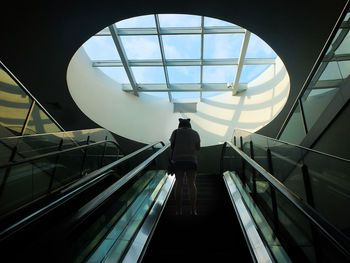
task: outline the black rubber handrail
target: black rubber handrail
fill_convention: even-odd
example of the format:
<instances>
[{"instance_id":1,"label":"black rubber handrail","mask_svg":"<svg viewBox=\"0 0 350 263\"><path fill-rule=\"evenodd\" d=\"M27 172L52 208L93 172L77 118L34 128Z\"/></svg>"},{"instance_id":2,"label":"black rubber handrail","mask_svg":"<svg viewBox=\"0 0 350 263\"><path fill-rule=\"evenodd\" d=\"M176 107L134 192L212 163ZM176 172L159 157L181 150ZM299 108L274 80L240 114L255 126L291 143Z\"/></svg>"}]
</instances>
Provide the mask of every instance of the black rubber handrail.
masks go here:
<instances>
[{"instance_id":1,"label":"black rubber handrail","mask_svg":"<svg viewBox=\"0 0 350 263\"><path fill-rule=\"evenodd\" d=\"M170 143L168 143L159 150L144 161L132 170L129 172L116 182L110 186L80 209L76 215L71 219L74 221L78 221L92 213L123 186L132 179L140 172L144 169L157 157L164 152L170 147Z\"/></svg>"},{"instance_id":2,"label":"black rubber handrail","mask_svg":"<svg viewBox=\"0 0 350 263\"><path fill-rule=\"evenodd\" d=\"M272 175L268 172L261 166L252 159L245 153L231 142L229 141L224 143L229 145L247 162L260 174L278 191L290 202L305 216L310 220L312 224L332 242L349 260L350 258L350 239L338 229L329 222L317 212L317 211L307 204L295 194L292 192Z\"/></svg>"},{"instance_id":3,"label":"black rubber handrail","mask_svg":"<svg viewBox=\"0 0 350 263\"><path fill-rule=\"evenodd\" d=\"M87 148L106 143L110 143L114 144L121 150L120 146L116 141L110 140L105 140L103 141L97 142L79 146L76 146L71 148L60 150L38 155L20 160L21 161L15 161L0 165L0 169L18 165L34 161L45 158L50 157L64 153Z\"/></svg>"},{"instance_id":4,"label":"black rubber handrail","mask_svg":"<svg viewBox=\"0 0 350 263\"><path fill-rule=\"evenodd\" d=\"M312 149L308 148L298 145L283 141L269 137L262 135L254 133L249 132L244 130L239 129L235 129L235 130L250 134L251 135L263 137L267 139L268 140L270 140L287 145L292 147L296 147L301 149L304 150L318 154L332 158L333 158L346 162L350 163L350 160L340 157L336 156L326 153L322 152ZM234 131L233 136L235 136L235 132Z\"/></svg>"},{"instance_id":5,"label":"black rubber handrail","mask_svg":"<svg viewBox=\"0 0 350 263\"><path fill-rule=\"evenodd\" d=\"M0 241L4 240L10 236L24 227L37 220L51 211L65 203L82 192L86 189L90 187L95 181L101 179L110 169L131 158L137 154L142 152L148 149L153 147L158 144L162 144L163 147L145 161L138 166L139 167L143 164L148 160L150 160L147 164L150 162L161 153L165 151L169 146L170 144L164 146L163 142L155 142L144 147L128 155L91 173L91 174L95 175L93 177L87 176L90 180L86 182L81 181L81 183L69 188L72 191L61 191L62 196L57 199L44 207L38 210L22 219L8 227L0 232ZM130 172L117 181L123 184L119 188L136 175L130 176L131 172L135 171L137 167ZM128 176L129 180L125 181L124 177Z\"/></svg>"}]
</instances>

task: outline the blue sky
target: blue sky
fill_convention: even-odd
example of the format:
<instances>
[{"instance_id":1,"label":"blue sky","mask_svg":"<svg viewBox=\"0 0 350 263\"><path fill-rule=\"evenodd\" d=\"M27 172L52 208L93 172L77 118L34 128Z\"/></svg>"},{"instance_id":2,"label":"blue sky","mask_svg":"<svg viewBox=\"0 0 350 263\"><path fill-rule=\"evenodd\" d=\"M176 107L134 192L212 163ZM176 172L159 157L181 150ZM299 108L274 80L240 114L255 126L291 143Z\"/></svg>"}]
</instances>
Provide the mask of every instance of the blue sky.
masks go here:
<instances>
[{"instance_id":1,"label":"blue sky","mask_svg":"<svg viewBox=\"0 0 350 263\"><path fill-rule=\"evenodd\" d=\"M238 58L239 56L244 34L205 34L204 38L203 59L227 58ZM201 55L201 39L200 35L164 35L162 38L165 56L166 59L199 59ZM158 36L120 36L128 59L161 59ZM83 45L91 60L120 60L118 53L110 36L93 36ZM203 83L222 83L233 82L237 66L203 66ZM190 67L168 67L169 79L170 83L200 83L200 66L192 66ZM161 14L159 17L160 27L200 27L201 23L201 17L192 15L169 15ZM164 71L163 67L131 67L137 83L165 83ZM276 54L265 42L252 33L247 52L246 58L277 58ZM148 15L124 20L116 23L119 28L156 27L155 20L153 15ZM261 74L269 66L250 66L246 65L243 69L240 82L245 83L251 81ZM123 68L99 68L106 74L120 83L129 83ZM215 26L237 26L217 19L204 17L204 27ZM194 96L195 94L186 93L182 95L188 97ZM173 93L173 97L182 97L180 94ZM197 98L200 94L196 93Z\"/></svg>"}]
</instances>

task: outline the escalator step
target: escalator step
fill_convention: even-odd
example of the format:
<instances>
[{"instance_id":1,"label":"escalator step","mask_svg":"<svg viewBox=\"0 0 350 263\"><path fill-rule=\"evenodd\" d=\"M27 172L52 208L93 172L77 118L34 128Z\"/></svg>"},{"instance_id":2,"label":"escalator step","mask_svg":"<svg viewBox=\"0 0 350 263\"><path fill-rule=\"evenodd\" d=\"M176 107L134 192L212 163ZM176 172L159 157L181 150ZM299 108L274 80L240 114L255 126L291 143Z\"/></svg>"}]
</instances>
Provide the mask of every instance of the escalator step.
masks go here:
<instances>
[{"instance_id":1,"label":"escalator step","mask_svg":"<svg viewBox=\"0 0 350 263\"><path fill-rule=\"evenodd\" d=\"M176 202L174 196L174 190L167 204L143 259L143 262L209 262L214 261L219 262L223 261L252 262L247 245L246 244L229 197L222 178L218 175L209 175L203 176L199 175L197 178L198 201L197 202L198 216L194 216L190 215L190 201L188 197L184 196L183 203L183 216L176 216Z\"/></svg>"}]
</instances>

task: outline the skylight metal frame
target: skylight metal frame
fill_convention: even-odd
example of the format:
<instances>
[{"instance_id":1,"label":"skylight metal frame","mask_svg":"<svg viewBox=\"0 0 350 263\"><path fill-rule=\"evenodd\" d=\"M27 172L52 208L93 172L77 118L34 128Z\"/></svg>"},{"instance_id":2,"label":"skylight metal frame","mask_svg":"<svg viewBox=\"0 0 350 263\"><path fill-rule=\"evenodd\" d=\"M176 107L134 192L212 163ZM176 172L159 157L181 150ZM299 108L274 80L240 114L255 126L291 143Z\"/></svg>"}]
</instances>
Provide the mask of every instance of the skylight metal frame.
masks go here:
<instances>
[{"instance_id":1,"label":"skylight metal frame","mask_svg":"<svg viewBox=\"0 0 350 263\"><path fill-rule=\"evenodd\" d=\"M159 18L157 14L154 15L157 31L157 35L160 48L161 56L162 60L162 64L165 76L166 84L168 89L170 90L169 83L169 79L167 67L166 63L165 56L164 48L162 38L159 32L160 32L160 25ZM172 96L170 92L168 92L169 103L170 102L172 102Z\"/></svg>"},{"instance_id":2,"label":"skylight metal frame","mask_svg":"<svg viewBox=\"0 0 350 263\"><path fill-rule=\"evenodd\" d=\"M202 97L203 79L203 62L204 44L204 16L201 16L201 45L200 62L200 95L200 101L202 101Z\"/></svg>"},{"instance_id":3,"label":"skylight metal frame","mask_svg":"<svg viewBox=\"0 0 350 263\"><path fill-rule=\"evenodd\" d=\"M230 91L234 96L239 88L245 89L247 85L239 82L244 65L275 65L275 58L245 58L250 38L251 33L247 30L238 26L204 26L204 16L201 16L201 23L200 27L161 27L158 14L154 14L155 23L155 27L137 28L117 28L116 24L112 25L96 34L96 36L110 36L112 37L121 60L92 60L92 67L124 67L129 80L130 84L122 84L124 91L134 93L137 97L139 92L168 92L169 103L173 101L171 92L199 92L199 98L202 102L202 92L219 92ZM204 59L204 36L210 34L244 34L241 50L238 58L210 59ZM164 35L200 35L200 59L166 59L162 37ZM148 36L153 35L157 36L161 55L161 59L128 59L121 40L120 36ZM237 70L234 77L232 86L227 86L227 83L203 83L203 66L237 66ZM168 67L177 67L200 66L200 79L199 83L189 83L171 84L169 80ZM163 67L165 77L166 85L157 83L149 84L137 83L132 71L131 67Z\"/></svg>"},{"instance_id":4,"label":"skylight metal frame","mask_svg":"<svg viewBox=\"0 0 350 263\"><path fill-rule=\"evenodd\" d=\"M113 40L120 57L130 83L133 90L134 95L137 96L138 96L137 88L137 84L135 78L131 69L129 65L128 59L121 40L118 34L118 30L114 23L113 25L109 26L109 29Z\"/></svg>"},{"instance_id":5,"label":"skylight metal frame","mask_svg":"<svg viewBox=\"0 0 350 263\"><path fill-rule=\"evenodd\" d=\"M234 80L233 87L233 91L232 95L237 95L235 94L239 91L238 86L240 79L242 71L245 58L247 50L249 44L250 38L251 33L247 30L246 30L242 44L242 45L238 62L238 65L236 73Z\"/></svg>"},{"instance_id":6,"label":"skylight metal frame","mask_svg":"<svg viewBox=\"0 0 350 263\"><path fill-rule=\"evenodd\" d=\"M228 59L224 58L222 59L165 59L165 64L167 67L176 66L224 66L239 65L239 58L230 58ZM131 59L127 61L131 67L159 67L163 66L163 59ZM246 65L272 65L276 62L274 58L245 58L243 64ZM92 67L122 67L123 65L122 60L92 60Z\"/></svg>"}]
</instances>

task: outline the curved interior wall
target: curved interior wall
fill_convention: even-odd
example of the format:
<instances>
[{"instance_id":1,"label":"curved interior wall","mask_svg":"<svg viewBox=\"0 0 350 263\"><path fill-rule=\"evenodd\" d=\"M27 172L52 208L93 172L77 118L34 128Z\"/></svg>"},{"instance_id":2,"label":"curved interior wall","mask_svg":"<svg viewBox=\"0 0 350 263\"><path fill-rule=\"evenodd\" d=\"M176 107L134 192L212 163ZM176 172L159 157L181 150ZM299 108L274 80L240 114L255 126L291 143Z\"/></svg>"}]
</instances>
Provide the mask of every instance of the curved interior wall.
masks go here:
<instances>
[{"instance_id":1,"label":"curved interior wall","mask_svg":"<svg viewBox=\"0 0 350 263\"><path fill-rule=\"evenodd\" d=\"M80 109L92 120L101 126L123 137L146 144L161 140L168 143L171 132L178 126L178 118L191 118L192 127L200 133L202 146L216 145L226 140L230 140L234 129L242 129L253 132L257 131L276 117L286 103L289 93L290 83L287 71L281 60L277 57L275 65L271 66L257 78L249 83L246 91L236 96L232 96L231 92L205 99L197 104L197 113L173 113L173 104L166 99L161 99L145 93L139 93L139 98L123 91L121 85L110 78L97 68L91 66L91 61L82 47L75 54L69 64L67 72L67 83L71 96Z\"/></svg>"}]
</instances>

